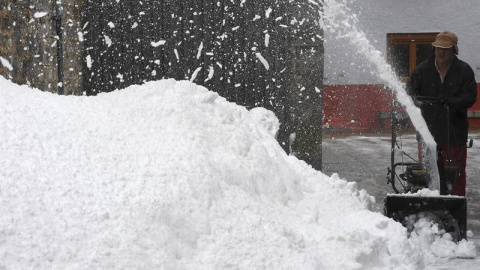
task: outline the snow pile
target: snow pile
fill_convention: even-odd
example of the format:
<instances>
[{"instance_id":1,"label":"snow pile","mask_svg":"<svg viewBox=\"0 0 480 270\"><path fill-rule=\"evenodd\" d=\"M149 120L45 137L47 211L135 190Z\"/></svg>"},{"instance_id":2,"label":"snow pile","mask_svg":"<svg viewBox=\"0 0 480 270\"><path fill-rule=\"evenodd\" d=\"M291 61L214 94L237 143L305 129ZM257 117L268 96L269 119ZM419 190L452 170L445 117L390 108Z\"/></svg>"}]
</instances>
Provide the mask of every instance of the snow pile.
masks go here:
<instances>
[{"instance_id":1,"label":"snow pile","mask_svg":"<svg viewBox=\"0 0 480 270\"><path fill-rule=\"evenodd\" d=\"M274 138L279 123L271 112L261 109L248 111L201 87L188 82L164 80L92 97L60 96L12 84L0 76L0 269L282 269L415 269L423 265L423 254L415 244L408 240L405 228L380 214L369 210L374 201L364 190L357 190L355 183L348 183L335 174L329 177L284 152Z\"/></svg>"},{"instance_id":2,"label":"snow pile","mask_svg":"<svg viewBox=\"0 0 480 270\"><path fill-rule=\"evenodd\" d=\"M464 239L456 243L450 234L445 232L445 228L441 228L438 224L442 224L434 219L439 219L435 216L431 216L427 213L420 213L417 217L412 217L417 220L413 225L414 227L410 236L410 241L422 249L427 251L424 256L427 262L432 263L438 258L446 258L450 259L457 258L473 258L477 257L475 244ZM473 236L471 231L469 231L470 237Z\"/></svg>"}]
</instances>

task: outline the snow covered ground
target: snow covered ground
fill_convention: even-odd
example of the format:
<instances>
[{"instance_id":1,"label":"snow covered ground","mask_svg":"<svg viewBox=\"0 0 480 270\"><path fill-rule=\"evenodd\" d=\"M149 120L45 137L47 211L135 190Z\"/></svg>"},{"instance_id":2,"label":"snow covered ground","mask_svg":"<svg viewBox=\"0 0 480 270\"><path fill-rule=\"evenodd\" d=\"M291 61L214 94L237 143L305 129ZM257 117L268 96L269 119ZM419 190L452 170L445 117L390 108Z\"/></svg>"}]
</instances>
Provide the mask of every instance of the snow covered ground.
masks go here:
<instances>
[{"instance_id":1,"label":"snow covered ground","mask_svg":"<svg viewBox=\"0 0 480 270\"><path fill-rule=\"evenodd\" d=\"M433 234L435 228L426 226L424 232L408 238L404 227L374 211L374 199L363 190L359 190L356 183L343 180L336 174L329 176L314 170L305 163L285 154L274 138L279 123L271 112L258 108L250 111L231 103L202 87L186 82L164 80L92 97L60 96L13 84L0 76L0 269L367 269L430 269L443 260L456 262L458 256L476 257L474 242L463 241L458 246L444 237Z\"/></svg>"}]
</instances>

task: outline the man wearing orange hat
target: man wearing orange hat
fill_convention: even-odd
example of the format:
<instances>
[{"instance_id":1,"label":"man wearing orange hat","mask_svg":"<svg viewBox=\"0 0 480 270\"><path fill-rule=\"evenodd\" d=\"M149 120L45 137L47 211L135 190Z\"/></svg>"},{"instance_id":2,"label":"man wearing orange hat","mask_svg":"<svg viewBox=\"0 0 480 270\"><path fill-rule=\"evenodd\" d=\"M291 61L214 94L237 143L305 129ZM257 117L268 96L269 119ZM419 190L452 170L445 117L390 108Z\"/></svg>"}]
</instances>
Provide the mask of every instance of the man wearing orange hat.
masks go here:
<instances>
[{"instance_id":1,"label":"man wearing orange hat","mask_svg":"<svg viewBox=\"0 0 480 270\"><path fill-rule=\"evenodd\" d=\"M468 64L458 58L458 38L453 32L445 31L436 35L436 40L432 43L435 55L429 59L419 64L412 74L407 88L409 92L415 99L424 101L418 103L428 127L438 145L439 157L438 162L441 181L440 193L465 196L466 178L466 163L467 153L466 148L468 132L468 125L467 110L476 102L477 90L474 72Z\"/></svg>"}]
</instances>

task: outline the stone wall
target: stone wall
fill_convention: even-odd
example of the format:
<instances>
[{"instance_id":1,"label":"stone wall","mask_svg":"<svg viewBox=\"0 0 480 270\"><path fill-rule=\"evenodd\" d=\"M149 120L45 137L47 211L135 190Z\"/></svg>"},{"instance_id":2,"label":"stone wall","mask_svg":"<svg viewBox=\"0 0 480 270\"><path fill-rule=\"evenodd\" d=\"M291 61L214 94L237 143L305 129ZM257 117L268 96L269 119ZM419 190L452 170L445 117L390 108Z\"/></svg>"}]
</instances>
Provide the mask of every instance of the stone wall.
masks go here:
<instances>
[{"instance_id":1,"label":"stone wall","mask_svg":"<svg viewBox=\"0 0 480 270\"><path fill-rule=\"evenodd\" d=\"M54 17L55 13L55 1L47 0L0 0L0 56L9 61L14 70L9 70L6 66L0 65L0 74L18 84L28 85L42 90L57 93L59 89L58 85L57 52L57 40ZM84 48L82 43L81 24L81 10L84 0L69 0L62 1L63 11L62 25L63 29L64 67L64 77L65 93L79 95L83 93L83 79L82 72Z\"/></svg>"}]
</instances>

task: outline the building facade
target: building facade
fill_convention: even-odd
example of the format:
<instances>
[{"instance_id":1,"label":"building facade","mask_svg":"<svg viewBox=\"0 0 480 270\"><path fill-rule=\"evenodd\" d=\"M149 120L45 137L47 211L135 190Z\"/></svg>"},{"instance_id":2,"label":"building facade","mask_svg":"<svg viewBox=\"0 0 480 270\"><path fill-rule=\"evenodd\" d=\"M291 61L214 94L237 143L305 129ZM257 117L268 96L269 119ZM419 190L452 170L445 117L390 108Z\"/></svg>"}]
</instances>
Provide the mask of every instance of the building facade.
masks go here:
<instances>
[{"instance_id":1,"label":"building facade","mask_svg":"<svg viewBox=\"0 0 480 270\"><path fill-rule=\"evenodd\" d=\"M468 63L474 71L478 87L480 90L480 36L477 32L480 28L480 6L477 0L459 0L455 1L441 0L358 0L356 1L347 1L352 15L358 18L357 29L363 32L371 43L391 65L401 79L405 82L415 65L431 51L431 42L436 33L447 30L456 33L459 39L459 53L458 57ZM357 53L359 49L356 44L352 44L344 39L337 37L335 33L326 32L325 50L324 125L332 128L358 130L370 130L381 129L385 127L385 112L391 111L390 102L393 98L392 94L388 89L384 89L384 84L376 72L376 68L364 56ZM478 102L469 111L470 127L480 127L480 103Z\"/></svg>"}]
</instances>

